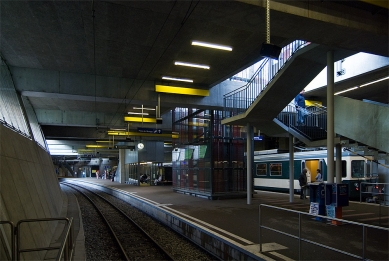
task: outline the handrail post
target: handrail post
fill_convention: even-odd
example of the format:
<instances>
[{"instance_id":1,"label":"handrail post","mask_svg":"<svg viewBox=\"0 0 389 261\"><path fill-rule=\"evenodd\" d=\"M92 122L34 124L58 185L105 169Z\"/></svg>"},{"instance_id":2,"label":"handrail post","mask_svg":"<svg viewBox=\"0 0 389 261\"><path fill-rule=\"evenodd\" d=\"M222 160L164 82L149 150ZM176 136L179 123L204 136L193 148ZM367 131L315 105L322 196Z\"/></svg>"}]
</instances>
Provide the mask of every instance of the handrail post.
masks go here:
<instances>
[{"instance_id":1,"label":"handrail post","mask_svg":"<svg viewBox=\"0 0 389 261\"><path fill-rule=\"evenodd\" d=\"M0 225L5 224L3 225L7 224L10 225L10 229L11 243L11 260L16 260L15 257L15 227L12 221L0 221Z\"/></svg>"},{"instance_id":2,"label":"handrail post","mask_svg":"<svg viewBox=\"0 0 389 261\"><path fill-rule=\"evenodd\" d=\"M366 236L366 228L363 224L362 228L363 230L362 235L363 233L362 244L362 256L363 260L365 260L365 256L366 242L365 238Z\"/></svg>"},{"instance_id":3,"label":"handrail post","mask_svg":"<svg viewBox=\"0 0 389 261\"><path fill-rule=\"evenodd\" d=\"M259 249L260 251L258 252L262 253L262 241L261 243L262 231L261 229L262 225L262 218L261 203L259 206L259 245L260 249Z\"/></svg>"},{"instance_id":4,"label":"handrail post","mask_svg":"<svg viewBox=\"0 0 389 261\"><path fill-rule=\"evenodd\" d=\"M20 248L20 231L19 224L17 224L17 226L15 228L16 243L16 247L15 252L16 250L16 256L17 260L21 260L20 255L19 246Z\"/></svg>"},{"instance_id":5,"label":"handrail post","mask_svg":"<svg viewBox=\"0 0 389 261\"><path fill-rule=\"evenodd\" d=\"M65 249L64 253L65 251L64 256L64 260L67 261L69 260L69 242L70 241L66 240L65 245Z\"/></svg>"},{"instance_id":6,"label":"handrail post","mask_svg":"<svg viewBox=\"0 0 389 261\"><path fill-rule=\"evenodd\" d=\"M298 244L299 252L299 260L302 260L301 255L301 213L298 213L299 221L299 227L298 231L299 237L298 241L299 240Z\"/></svg>"}]
</instances>

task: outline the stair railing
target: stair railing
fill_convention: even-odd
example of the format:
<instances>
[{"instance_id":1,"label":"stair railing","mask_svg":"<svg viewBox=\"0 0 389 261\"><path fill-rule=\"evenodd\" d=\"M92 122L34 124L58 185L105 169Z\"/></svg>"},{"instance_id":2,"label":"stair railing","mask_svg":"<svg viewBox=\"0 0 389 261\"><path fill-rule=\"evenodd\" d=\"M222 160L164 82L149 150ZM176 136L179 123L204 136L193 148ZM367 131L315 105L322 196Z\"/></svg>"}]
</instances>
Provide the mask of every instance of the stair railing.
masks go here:
<instances>
[{"instance_id":1,"label":"stair railing","mask_svg":"<svg viewBox=\"0 0 389 261\"><path fill-rule=\"evenodd\" d=\"M278 60L270 59L267 58L263 60L258 69L247 84L235 90L224 95L224 111L229 112L223 117L230 116L240 114L247 110L250 106L255 100L263 91L268 85L271 81L284 66L287 61L289 61L293 54L298 50L310 44L310 43L305 41L297 40L282 48L280 55Z\"/></svg>"},{"instance_id":2,"label":"stair railing","mask_svg":"<svg viewBox=\"0 0 389 261\"><path fill-rule=\"evenodd\" d=\"M325 107L319 104L315 103L315 104L306 108L308 115L306 115L305 122L304 126L297 126L298 113L296 109L294 104L288 104L280 113L276 118L281 122L288 127L293 129L301 134L311 140L326 138L327 122L327 112Z\"/></svg>"}]
</instances>

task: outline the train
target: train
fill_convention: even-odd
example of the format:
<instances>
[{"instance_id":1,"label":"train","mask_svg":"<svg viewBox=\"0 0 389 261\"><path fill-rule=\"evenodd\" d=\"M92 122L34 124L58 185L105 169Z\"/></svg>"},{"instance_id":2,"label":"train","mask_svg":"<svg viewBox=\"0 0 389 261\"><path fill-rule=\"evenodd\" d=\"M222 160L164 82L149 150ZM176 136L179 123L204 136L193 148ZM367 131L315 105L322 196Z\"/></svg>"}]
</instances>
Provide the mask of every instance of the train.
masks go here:
<instances>
[{"instance_id":1,"label":"train","mask_svg":"<svg viewBox=\"0 0 389 261\"><path fill-rule=\"evenodd\" d=\"M254 171L253 175L254 181L254 190L260 190L289 193L289 153L268 153L275 150L268 151L254 151ZM360 156L350 151L342 150L342 184L348 184L350 200L360 200L361 182L374 182L377 177L373 174L374 170L373 158L370 156ZM327 150L316 150L316 151L294 152L294 193L298 193L300 188L298 180L300 174L305 167L309 170L308 183L315 182L317 171L315 170L320 169L323 177L323 182L327 183ZM335 183L337 173L334 172L334 181Z\"/></svg>"}]
</instances>

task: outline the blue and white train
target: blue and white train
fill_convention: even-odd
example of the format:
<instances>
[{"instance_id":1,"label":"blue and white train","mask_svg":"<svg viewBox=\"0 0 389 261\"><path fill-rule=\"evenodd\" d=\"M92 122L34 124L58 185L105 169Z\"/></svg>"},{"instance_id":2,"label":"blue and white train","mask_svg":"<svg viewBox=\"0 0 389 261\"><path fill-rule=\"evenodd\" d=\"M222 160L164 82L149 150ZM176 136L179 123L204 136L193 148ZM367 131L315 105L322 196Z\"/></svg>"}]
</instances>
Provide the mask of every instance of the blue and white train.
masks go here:
<instances>
[{"instance_id":1,"label":"blue and white train","mask_svg":"<svg viewBox=\"0 0 389 261\"><path fill-rule=\"evenodd\" d=\"M289 192L289 153L284 153L266 154L267 151L254 151L254 189L259 190L285 192ZM372 161L372 157L364 157L356 155L348 151L342 151L342 183L349 183L349 199L360 199L361 182L368 182L372 180L373 166ZM308 182L315 182L317 171L315 170L320 169L323 176L323 181L327 183L327 150L318 150L320 151L298 152L294 152L294 184L295 194L300 188L298 179L303 168L309 169ZM334 180L336 180L336 174L334 170Z\"/></svg>"}]
</instances>

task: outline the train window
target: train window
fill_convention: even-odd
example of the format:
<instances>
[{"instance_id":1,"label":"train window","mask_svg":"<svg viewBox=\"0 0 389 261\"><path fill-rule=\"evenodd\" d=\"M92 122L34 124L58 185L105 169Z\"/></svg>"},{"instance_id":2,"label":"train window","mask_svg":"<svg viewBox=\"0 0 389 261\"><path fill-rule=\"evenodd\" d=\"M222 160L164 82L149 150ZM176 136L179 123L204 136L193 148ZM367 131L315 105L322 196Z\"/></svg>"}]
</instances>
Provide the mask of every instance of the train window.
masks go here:
<instances>
[{"instance_id":1,"label":"train window","mask_svg":"<svg viewBox=\"0 0 389 261\"><path fill-rule=\"evenodd\" d=\"M364 165L365 161L363 160L352 160L351 163L351 177L354 178L363 178L364 176Z\"/></svg>"},{"instance_id":2,"label":"train window","mask_svg":"<svg viewBox=\"0 0 389 261\"><path fill-rule=\"evenodd\" d=\"M256 169L257 167L257 172L255 173L259 176L266 176L267 174L267 164L265 163L259 163L258 165L257 163Z\"/></svg>"},{"instance_id":3,"label":"train window","mask_svg":"<svg viewBox=\"0 0 389 261\"><path fill-rule=\"evenodd\" d=\"M273 176L281 176L282 174L282 163L272 163L274 164L270 164L270 175Z\"/></svg>"}]
</instances>

